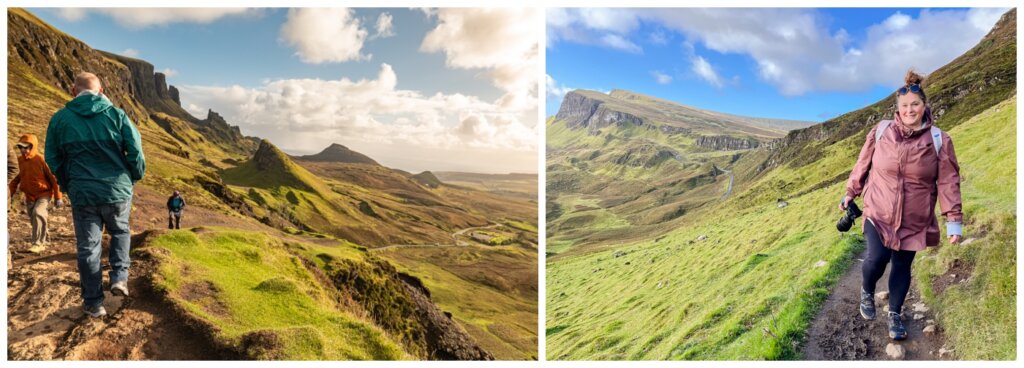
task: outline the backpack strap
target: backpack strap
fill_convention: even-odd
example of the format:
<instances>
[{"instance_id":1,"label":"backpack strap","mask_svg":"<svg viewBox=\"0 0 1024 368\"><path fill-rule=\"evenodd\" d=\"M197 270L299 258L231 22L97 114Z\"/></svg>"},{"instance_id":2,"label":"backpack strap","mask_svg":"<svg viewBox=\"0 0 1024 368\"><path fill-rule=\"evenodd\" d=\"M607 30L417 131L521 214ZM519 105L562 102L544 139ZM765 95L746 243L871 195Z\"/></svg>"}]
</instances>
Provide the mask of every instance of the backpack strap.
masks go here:
<instances>
[{"instance_id":1,"label":"backpack strap","mask_svg":"<svg viewBox=\"0 0 1024 368\"><path fill-rule=\"evenodd\" d=\"M892 122L892 120L882 120L878 125L878 126L875 133L875 139L876 143L878 142L883 135L885 131L889 126Z\"/></svg>"},{"instance_id":2,"label":"backpack strap","mask_svg":"<svg viewBox=\"0 0 1024 368\"><path fill-rule=\"evenodd\" d=\"M930 129L930 133L932 137L933 143L933 147L937 155L937 157L941 149L942 142L941 133L941 129L933 125ZM886 130L892 122L892 120L882 120L879 124L876 130L875 134L875 138L876 144L880 139Z\"/></svg>"}]
</instances>

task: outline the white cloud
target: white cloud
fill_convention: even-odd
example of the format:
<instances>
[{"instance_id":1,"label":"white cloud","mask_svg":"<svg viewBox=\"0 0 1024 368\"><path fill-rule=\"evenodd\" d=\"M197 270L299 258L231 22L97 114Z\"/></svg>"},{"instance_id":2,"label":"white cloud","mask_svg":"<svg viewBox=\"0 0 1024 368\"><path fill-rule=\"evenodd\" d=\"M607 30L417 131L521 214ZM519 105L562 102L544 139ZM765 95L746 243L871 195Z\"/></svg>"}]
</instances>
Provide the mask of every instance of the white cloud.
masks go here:
<instances>
[{"instance_id":1,"label":"white cloud","mask_svg":"<svg viewBox=\"0 0 1024 368\"><path fill-rule=\"evenodd\" d=\"M611 48L632 53L642 53L642 49L636 44L617 34L606 34L600 38L600 43Z\"/></svg>"},{"instance_id":2,"label":"white cloud","mask_svg":"<svg viewBox=\"0 0 1024 368\"><path fill-rule=\"evenodd\" d=\"M354 17L354 11L347 8L302 8L289 10L287 20L280 30L283 41L296 49L296 53L303 62L317 64L322 63L368 60L373 56L361 54L361 50L368 34L367 30L363 28L359 19Z\"/></svg>"},{"instance_id":3,"label":"white cloud","mask_svg":"<svg viewBox=\"0 0 1024 368\"><path fill-rule=\"evenodd\" d=\"M131 48L127 48L129 49L126 49L120 53L121 55L129 57L136 58L139 56L139 52L136 50Z\"/></svg>"},{"instance_id":4,"label":"white cloud","mask_svg":"<svg viewBox=\"0 0 1024 368\"><path fill-rule=\"evenodd\" d=\"M649 73L654 77L656 82L659 84L665 85L671 83L673 79L673 77L662 72L663 71L655 70Z\"/></svg>"},{"instance_id":5,"label":"white cloud","mask_svg":"<svg viewBox=\"0 0 1024 368\"><path fill-rule=\"evenodd\" d=\"M562 41L603 46L631 53L642 53L642 48L628 38L628 34L636 29L639 25L639 18L636 12L630 9L589 8L575 9L559 8L555 9L549 9L546 16L548 47L552 47L558 42Z\"/></svg>"},{"instance_id":6,"label":"white cloud","mask_svg":"<svg viewBox=\"0 0 1024 368\"><path fill-rule=\"evenodd\" d=\"M376 24L376 34L371 38L386 38L391 37L395 35L392 22L394 17L388 13L383 11L378 17Z\"/></svg>"},{"instance_id":7,"label":"white cloud","mask_svg":"<svg viewBox=\"0 0 1024 368\"><path fill-rule=\"evenodd\" d=\"M568 42L609 46L607 40L628 41L640 22L652 23L683 35L686 39L683 44L701 43L703 47L724 54L742 54L752 58L760 79L774 86L784 95L799 95L812 91L862 91L879 85L894 86L901 84L903 75L910 66L927 73L947 63L973 46L988 32L1005 9L984 8L967 10L922 11L917 18L898 12L868 29L866 38L854 43L846 30L829 31L826 16L811 9L780 8L776 9L681 8L677 9L599 9L597 19L583 19L591 12L574 9L562 9L548 14L548 48L559 42ZM694 63L694 71L713 84L722 84L721 77L709 79L705 76L719 75L713 68L704 69L699 61ZM636 52L630 46L616 48L628 52Z\"/></svg>"},{"instance_id":8,"label":"white cloud","mask_svg":"<svg viewBox=\"0 0 1024 368\"><path fill-rule=\"evenodd\" d=\"M670 35L664 31L660 29L656 31L649 34L648 39L652 44L661 45L665 45L669 42Z\"/></svg>"},{"instance_id":9,"label":"white cloud","mask_svg":"<svg viewBox=\"0 0 1024 368\"><path fill-rule=\"evenodd\" d=\"M565 94L575 89L558 84L554 78L546 74L545 88L548 98L554 98L560 100L564 97Z\"/></svg>"},{"instance_id":10,"label":"white cloud","mask_svg":"<svg viewBox=\"0 0 1024 368\"><path fill-rule=\"evenodd\" d=\"M912 19L910 16L905 15L900 12L898 12L891 16L884 21L883 24L886 29L893 31L897 31L905 28L911 23Z\"/></svg>"},{"instance_id":11,"label":"white cloud","mask_svg":"<svg viewBox=\"0 0 1024 368\"><path fill-rule=\"evenodd\" d=\"M207 24L227 16L252 16L260 14L258 10L243 8L64 8L57 10L57 14L65 20L75 22L86 18L89 13L103 14L110 17L121 26L128 28L137 29L155 26L161 26L176 23L190 23Z\"/></svg>"},{"instance_id":12,"label":"white cloud","mask_svg":"<svg viewBox=\"0 0 1024 368\"><path fill-rule=\"evenodd\" d=\"M494 103L485 102L474 96L436 93L428 96L416 91L396 89L398 76L390 65L382 64L375 79L349 80L292 79L270 81L257 88L193 86L180 86L183 103L189 112L205 114L207 107L219 112L232 124L239 124L247 133L270 138L284 148L322 147L341 140L378 144L409 145L447 149L477 148L520 152L537 149L536 115L511 113Z\"/></svg>"},{"instance_id":13,"label":"white cloud","mask_svg":"<svg viewBox=\"0 0 1024 368\"><path fill-rule=\"evenodd\" d=\"M451 68L464 69L482 69L491 80L492 84L506 92L496 103L508 110L536 109L537 91L536 69L539 63L538 26L540 11L533 8L444 8L425 12L428 16L437 18L437 24L424 38L419 49L424 52L444 52L446 59L446 65Z\"/></svg>"},{"instance_id":14,"label":"white cloud","mask_svg":"<svg viewBox=\"0 0 1024 368\"><path fill-rule=\"evenodd\" d=\"M716 88L721 88L724 84L722 79L707 60L700 56L695 56L691 58L692 70L698 76Z\"/></svg>"}]
</instances>

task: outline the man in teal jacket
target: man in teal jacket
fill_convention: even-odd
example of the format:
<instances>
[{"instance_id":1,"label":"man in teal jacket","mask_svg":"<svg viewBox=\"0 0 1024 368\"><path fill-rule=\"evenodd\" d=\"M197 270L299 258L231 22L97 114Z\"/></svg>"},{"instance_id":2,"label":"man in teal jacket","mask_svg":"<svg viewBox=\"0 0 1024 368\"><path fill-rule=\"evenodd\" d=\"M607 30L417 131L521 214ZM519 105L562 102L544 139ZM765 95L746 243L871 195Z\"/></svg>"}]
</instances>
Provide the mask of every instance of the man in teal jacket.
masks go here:
<instances>
[{"instance_id":1,"label":"man in teal jacket","mask_svg":"<svg viewBox=\"0 0 1024 368\"><path fill-rule=\"evenodd\" d=\"M111 236L109 258L111 269L109 273L111 294L127 296L130 239L129 222L133 185L144 177L145 165L140 134L123 110L117 108L102 94L103 90L100 80L92 73L83 72L76 75L72 99L50 119L45 142L45 160L56 177L60 188L67 192L71 202L77 245L77 260L85 312L94 318L107 314L102 305L104 299L100 261L102 232L104 227Z\"/></svg>"}]
</instances>

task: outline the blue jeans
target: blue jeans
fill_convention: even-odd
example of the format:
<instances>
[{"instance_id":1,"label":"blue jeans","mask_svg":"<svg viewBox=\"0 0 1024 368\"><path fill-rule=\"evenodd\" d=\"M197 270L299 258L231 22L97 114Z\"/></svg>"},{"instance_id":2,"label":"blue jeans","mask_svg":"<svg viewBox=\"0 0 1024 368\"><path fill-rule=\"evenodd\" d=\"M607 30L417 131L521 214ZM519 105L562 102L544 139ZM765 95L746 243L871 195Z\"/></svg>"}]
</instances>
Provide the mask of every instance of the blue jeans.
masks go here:
<instances>
[{"instance_id":1,"label":"blue jeans","mask_svg":"<svg viewBox=\"0 0 1024 368\"><path fill-rule=\"evenodd\" d=\"M130 244L129 218L131 206L131 200L122 202L92 206L73 206L72 210L77 244L77 263L80 276L81 293L85 306L89 307L101 305L104 299L102 280L102 271L100 261L102 253L102 234L104 226L111 237L109 255L109 261L111 268L109 275L111 284L127 280L130 263L129 254Z\"/></svg>"}]
</instances>

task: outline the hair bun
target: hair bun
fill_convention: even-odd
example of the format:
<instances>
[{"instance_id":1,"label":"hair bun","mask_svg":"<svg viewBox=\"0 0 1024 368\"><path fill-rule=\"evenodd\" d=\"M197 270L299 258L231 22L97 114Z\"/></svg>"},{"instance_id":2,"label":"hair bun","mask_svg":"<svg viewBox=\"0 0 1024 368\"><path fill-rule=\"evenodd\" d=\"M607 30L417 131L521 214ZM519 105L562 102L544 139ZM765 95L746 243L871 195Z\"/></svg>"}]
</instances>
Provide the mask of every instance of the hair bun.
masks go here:
<instances>
[{"instance_id":1,"label":"hair bun","mask_svg":"<svg viewBox=\"0 0 1024 368\"><path fill-rule=\"evenodd\" d=\"M913 69L909 69L905 77L905 81L906 85L919 84L923 81L924 78L920 75L914 72Z\"/></svg>"}]
</instances>

